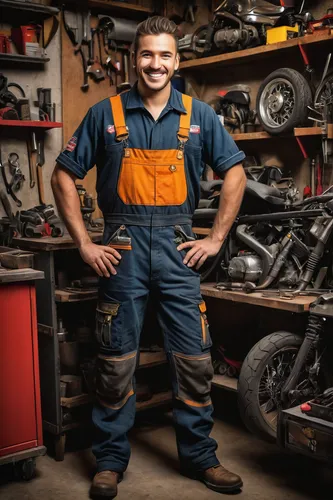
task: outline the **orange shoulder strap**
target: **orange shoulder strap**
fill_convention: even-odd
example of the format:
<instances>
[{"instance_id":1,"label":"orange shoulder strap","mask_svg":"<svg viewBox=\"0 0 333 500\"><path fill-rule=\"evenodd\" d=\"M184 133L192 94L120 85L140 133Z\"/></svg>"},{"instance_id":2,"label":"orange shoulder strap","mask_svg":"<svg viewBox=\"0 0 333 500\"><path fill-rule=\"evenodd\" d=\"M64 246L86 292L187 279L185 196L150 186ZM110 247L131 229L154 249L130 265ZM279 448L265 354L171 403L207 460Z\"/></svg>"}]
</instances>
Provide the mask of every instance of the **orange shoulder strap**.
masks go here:
<instances>
[{"instance_id":1,"label":"orange shoulder strap","mask_svg":"<svg viewBox=\"0 0 333 500\"><path fill-rule=\"evenodd\" d=\"M128 138L129 134L126 126L124 113L120 94L109 98L112 109L112 111L114 122L116 134L116 138L118 141L123 140Z\"/></svg>"},{"instance_id":2,"label":"orange shoulder strap","mask_svg":"<svg viewBox=\"0 0 333 500\"><path fill-rule=\"evenodd\" d=\"M186 110L186 114L181 114L180 119L179 125L178 138L182 140L188 140L190 131L190 126L192 107L192 97L188 96L189 95L182 94L182 99L185 110Z\"/></svg>"}]
</instances>

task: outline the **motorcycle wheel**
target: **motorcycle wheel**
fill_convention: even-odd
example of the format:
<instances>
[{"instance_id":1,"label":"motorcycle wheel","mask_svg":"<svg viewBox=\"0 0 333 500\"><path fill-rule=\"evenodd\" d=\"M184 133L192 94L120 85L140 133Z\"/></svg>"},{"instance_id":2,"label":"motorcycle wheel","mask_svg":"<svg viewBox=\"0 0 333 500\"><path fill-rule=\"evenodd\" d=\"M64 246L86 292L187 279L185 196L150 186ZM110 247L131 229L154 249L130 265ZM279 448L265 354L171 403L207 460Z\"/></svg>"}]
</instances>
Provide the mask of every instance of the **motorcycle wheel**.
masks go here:
<instances>
[{"instance_id":1,"label":"motorcycle wheel","mask_svg":"<svg viewBox=\"0 0 333 500\"><path fill-rule=\"evenodd\" d=\"M314 104L317 105L322 106L327 102L331 101L333 98L333 72L329 74L325 77L325 78L321 85L317 88L314 99Z\"/></svg>"},{"instance_id":2,"label":"motorcycle wheel","mask_svg":"<svg viewBox=\"0 0 333 500\"><path fill-rule=\"evenodd\" d=\"M308 110L307 106L312 104L312 95L310 87L307 81L301 73L289 68L282 68L273 72L264 80L259 89L256 103L256 107L258 118L264 130L273 135L276 135L292 131L294 127L304 124L308 115Z\"/></svg>"},{"instance_id":3,"label":"motorcycle wheel","mask_svg":"<svg viewBox=\"0 0 333 500\"><path fill-rule=\"evenodd\" d=\"M284 331L279 331L265 337L258 342L249 352L242 365L238 383L238 404L241 417L246 426L251 432L267 441L275 442L276 437L278 410L282 406L280 397L281 391L290 373L299 349L303 341L303 337Z\"/></svg>"}]
</instances>

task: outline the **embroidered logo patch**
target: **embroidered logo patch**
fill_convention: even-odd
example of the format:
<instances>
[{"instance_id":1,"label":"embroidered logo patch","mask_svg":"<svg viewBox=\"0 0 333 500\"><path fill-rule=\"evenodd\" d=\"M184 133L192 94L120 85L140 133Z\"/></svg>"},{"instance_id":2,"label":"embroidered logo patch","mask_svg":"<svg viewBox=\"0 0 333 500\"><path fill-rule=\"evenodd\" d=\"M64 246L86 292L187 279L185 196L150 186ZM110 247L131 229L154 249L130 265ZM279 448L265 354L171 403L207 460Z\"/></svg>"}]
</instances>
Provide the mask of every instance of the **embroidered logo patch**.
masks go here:
<instances>
[{"instance_id":1,"label":"embroidered logo patch","mask_svg":"<svg viewBox=\"0 0 333 500\"><path fill-rule=\"evenodd\" d=\"M200 134L200 126L198 125L191 125L190 128L190 133L196 134Z\"/></svg>"},{"instance_id":2,"label":"embroidered logo patch","mask_svg":"<svg viewBox=\"0 0 333 500\"><path fill-rule=\"evenodd\" d=\"M74 151L75 148L77 144L77 137L73 136L68 142L65 149L70 152Z\"/></svg>"},{"instance_id":3,"label":"embroidered logo patch","mask_svg":"<svg viewBox=\"0 0 333 500\"><path fill-rule=\"evenodd\" d=\"M108 125L107 130L108 133L111 134L115 132L115 128L114 125Z\"/></svg>"}]
</instances>

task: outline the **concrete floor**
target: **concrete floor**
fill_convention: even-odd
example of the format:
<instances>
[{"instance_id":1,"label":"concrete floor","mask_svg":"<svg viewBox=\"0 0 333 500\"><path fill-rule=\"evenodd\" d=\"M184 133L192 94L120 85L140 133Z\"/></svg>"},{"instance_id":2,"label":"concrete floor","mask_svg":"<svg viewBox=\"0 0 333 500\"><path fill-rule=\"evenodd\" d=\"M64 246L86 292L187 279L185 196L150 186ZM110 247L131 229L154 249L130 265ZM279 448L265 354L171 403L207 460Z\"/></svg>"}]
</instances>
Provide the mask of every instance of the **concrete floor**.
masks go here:
<instances>
[{"instance_id":1,"label":"concrete floor","mask_svg":"<svg viewBox=\"0 0 333 500\"><path fill-rule=\"evenodd\" d=\"M276 446L261 441L248 433L239 420L236 408L235 395L220 390L215 405L217 407L213 436L219 443L218 456L224 465L242 476L244 483L243 491L237 496L243 500L322 500L332 498L333 484L333 474L329 467L318 462L302 457L286 455L280 452ZM202 483L185 478L179 474L175 439L170 414L148 412L139 416L135 428L131 431L132 455L130 465L123 481L119 486L118 500L141 500L145 499L160 500L211 500L224 497L207 489ZM67 451L63 462L55 462L51 456L40 457L37 462L37 477L28 483L11 481L3 473L0 488L0 500L62 500L82 500L87 498L94 465L93 457L89 448L79 449L75 441L76 451ZM74 445L68 441L69 448Z\"/></svg>"}]
</instances>

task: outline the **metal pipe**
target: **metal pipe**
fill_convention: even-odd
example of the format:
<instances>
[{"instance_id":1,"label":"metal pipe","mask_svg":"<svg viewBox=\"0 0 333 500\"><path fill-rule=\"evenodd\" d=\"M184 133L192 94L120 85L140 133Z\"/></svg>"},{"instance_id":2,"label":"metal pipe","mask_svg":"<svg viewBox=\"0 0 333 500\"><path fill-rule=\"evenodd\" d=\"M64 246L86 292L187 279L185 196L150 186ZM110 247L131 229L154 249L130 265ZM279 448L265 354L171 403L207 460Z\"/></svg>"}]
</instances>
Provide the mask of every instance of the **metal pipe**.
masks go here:
<instances>
[{"instance_id":1,"label":"metal pipe","mask_svg":"<svg viewBox=\"0 0 333 500\"><path fill-rule=\"evenodd\" d=\"M261 244L252 236L246 232L247 225L243 224L238 226L236 230L236 234L238 238L252 249L255 250L258 255L262 258L263 262L263 266L262 281L267 277L269 271L274 263L274 258L268 247Z\"/></svg>"},{"instance_id":2,"label":"metal pipe","mask_svg":"<svg viewBox=\"0 0 333 500\"><path fill-rule=\"evenodd\" d=\"M244 284L244 288L248 291L257 290L261 290L266 288L275 280L286 261L286 259L290 251L294 244L294 240L290 239L277 257L273 265L269 274L262 284L258 285L253 288L253 283L248 282Z\"/></svg>"},{"instance_id":3,"label":"metal pipe","mask_svg":"<svg viewBox=\"0 0 333 500\"><path fill-rule=\"evenodd\" d=\"M326 227L322 232L319 237L316 245L310 255L307 264L306 269L300 280L300 285L294 293L298 293L305 290L310 282L313 276L315 270L323 255L327 241L331 235L333 228L333 218L328 223Z\"/></svg>"}]
</instances>

